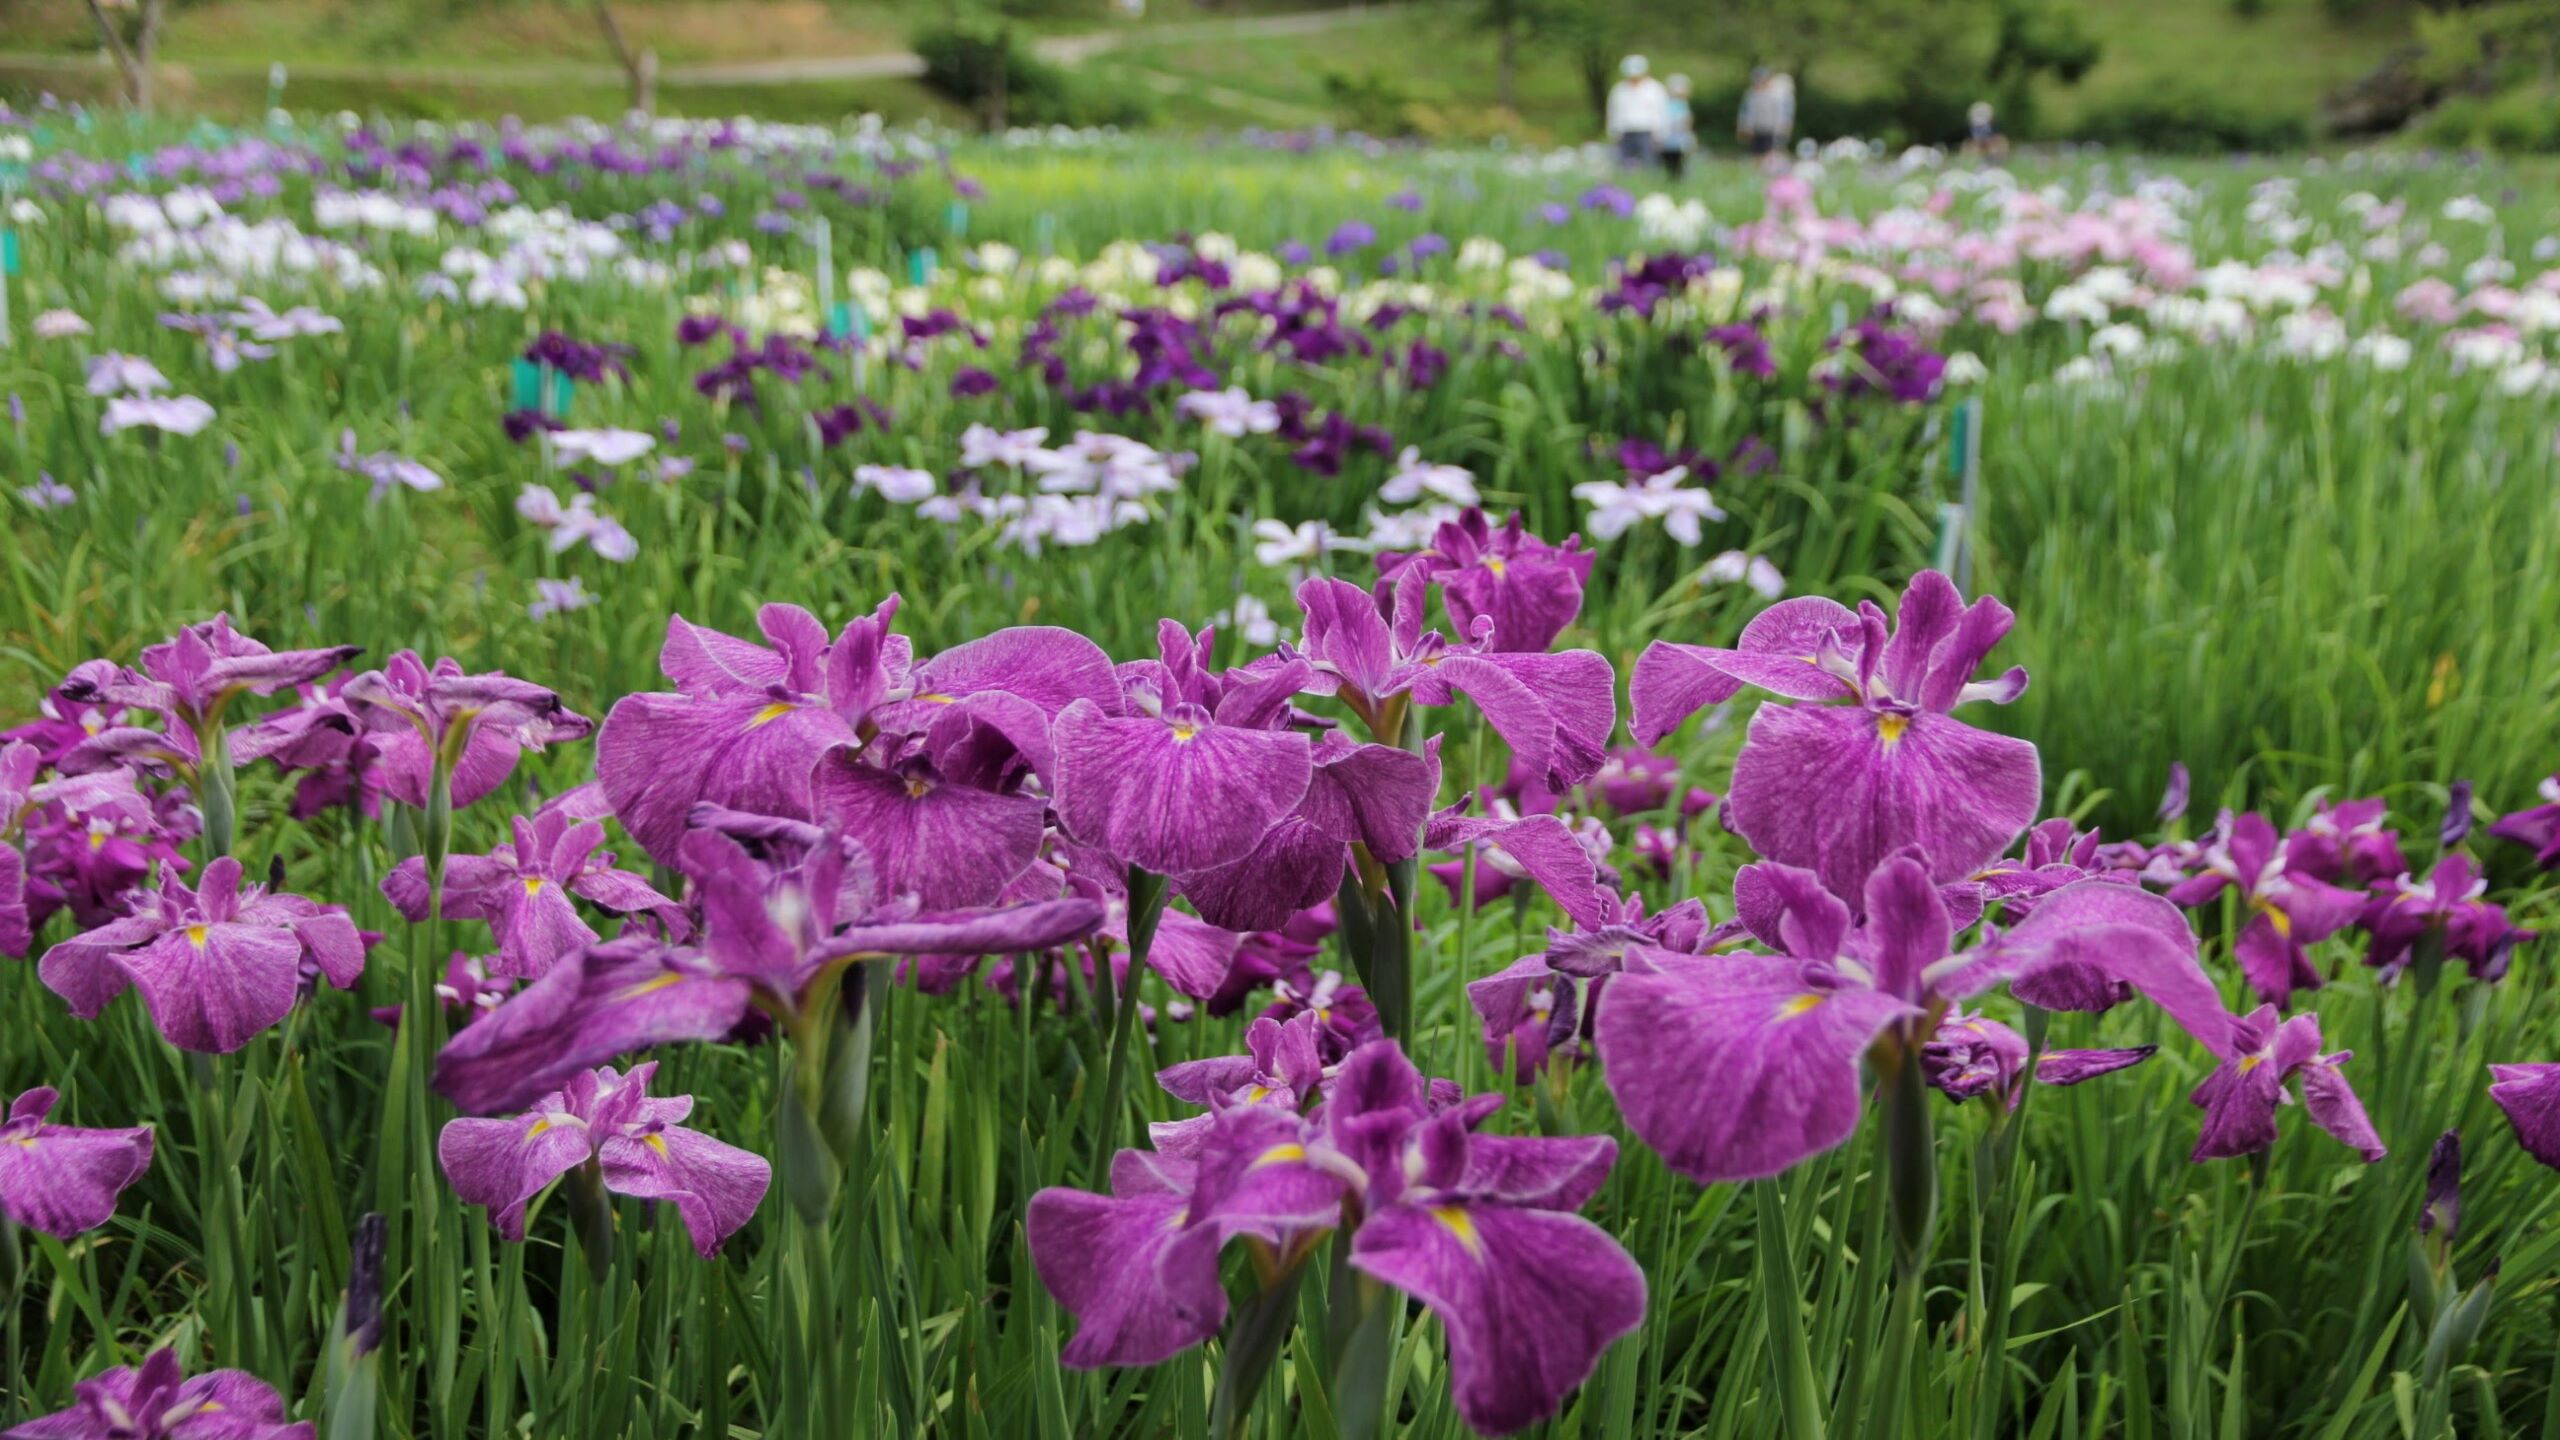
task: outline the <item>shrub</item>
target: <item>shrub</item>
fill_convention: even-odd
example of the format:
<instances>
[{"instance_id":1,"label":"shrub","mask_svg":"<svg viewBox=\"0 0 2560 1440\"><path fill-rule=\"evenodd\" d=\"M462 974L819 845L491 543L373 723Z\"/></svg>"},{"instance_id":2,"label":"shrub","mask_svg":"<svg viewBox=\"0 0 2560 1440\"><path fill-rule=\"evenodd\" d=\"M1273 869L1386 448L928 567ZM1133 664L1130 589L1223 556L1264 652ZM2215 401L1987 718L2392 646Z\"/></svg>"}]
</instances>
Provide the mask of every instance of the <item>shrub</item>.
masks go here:
<instances>
[{"instance_id":1,"label":"shrub","mask_svg":"<svg viewBox=\"0 0 2560 1440\"><path fill-rule=\"evenodd\" d=\"M912 38L912 46L925 64L924 83L989 119L999 83L1003 89L1006 122L1017 125L1137 125L1150 117L1145 103L1130 95L1108 95L1080 83L1065 70L1039 58L1011 26L987 21L953 21L929 27Z\"/></svg>"},{"instance_id":2,"label":"shrub","mask_svg":"<svg viewBox=\"0 0 2560 1440\"><path fill-rule=\"evenodd\" d=\"M2208 152L2285 150L2307 144L2311 131L2310 117L2300 112L2256 107L2238 98L2196 88L2168 88L2115 98L2094 106L2078 126L2082 138L2156 151Z\"/></svg>"}]
</instances>

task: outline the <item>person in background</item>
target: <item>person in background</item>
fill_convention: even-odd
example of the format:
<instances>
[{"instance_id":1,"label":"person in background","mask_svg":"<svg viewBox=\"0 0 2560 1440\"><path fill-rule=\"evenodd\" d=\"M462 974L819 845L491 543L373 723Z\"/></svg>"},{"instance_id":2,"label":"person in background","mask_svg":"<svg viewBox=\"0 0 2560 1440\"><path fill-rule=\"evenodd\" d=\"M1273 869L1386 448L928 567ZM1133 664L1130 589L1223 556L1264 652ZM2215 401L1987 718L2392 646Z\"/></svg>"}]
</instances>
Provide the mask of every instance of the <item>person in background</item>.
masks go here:
<instances>
[{"instance_id":1,"label":"person in background","mask_svg":"<svg viewBox=\"0 0 2560 1440\"><path fill-rule=\"evenodd\" d=\"M1997 128L1994 108L1988 101L1975 101L1967 110L1968 132L1966 150L1970 155L1996 159L2006 154L2007 143Z\"/></svg>"},{"instance_id":2,"label":"person in background","mask_svg":"<svg viewBox=\"0 0 2560 1440\"><path fill-rule=\"evenodd\" d=\"M1742 99L1737 126L1739 138L1752 155L1758 157L1764 170L1783 163L1783 156L1794 121L1794 91L1791 77L1764 66L1754 68Z\"/></svg>"},{"instance_id":3,"label":"person in background","mask_svg":"<svg viewBox=\"0 0 2560 1440\"><path fill-rule=\"evenodd\" d=\"M1650 76L1648 62L1642 55L1629 55L1620 63L1621 80L1608 92L1605 109L1605 130L1616 146L1621 164L1630 169L1643 169L1652 163L1659 139L1665 128L1668 95L1661 83Z\"/></svg>"},{"instance_id":4,"label":"person in background","mask_svg":"<svg viewBox=\"0 0 2560 1440\"><path fill-rule=\"evenodd\" d=\"M1660 157L1668 178L1677 182L1684 173L1686 158L1695 145L1694 120L1691 107L1691 83L1686 75L1674 74L1667 81L1664 125L1659 138Z\"/></svg>"}]
</instances>

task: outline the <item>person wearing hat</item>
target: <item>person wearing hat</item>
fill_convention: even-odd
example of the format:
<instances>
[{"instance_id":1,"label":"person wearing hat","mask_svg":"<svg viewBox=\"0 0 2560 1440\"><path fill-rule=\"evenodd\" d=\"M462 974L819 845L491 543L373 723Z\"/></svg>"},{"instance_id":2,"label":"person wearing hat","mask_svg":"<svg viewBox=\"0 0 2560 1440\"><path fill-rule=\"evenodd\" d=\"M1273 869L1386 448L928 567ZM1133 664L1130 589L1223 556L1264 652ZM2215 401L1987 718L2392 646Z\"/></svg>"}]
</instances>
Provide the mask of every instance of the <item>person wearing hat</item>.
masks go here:
<instances>
[{"instance_id":1,"label":"person wearing hat","mask_svg":"<svg viewBox=\"0 0 2560 1440\"><path fill-rule=\"evenodd\" d=\"M1777 162L1794 124L1794 95L1792 78L1763 66L1753 68L1741 104L1737 127L1740 140L1753 156L1761 157L1764 168Z\"/></svg>"},{"instance_id":2,"label":"person wearing hat","mask_svg":"<svg viewBox=\"0 0 2560 1440\"><path fill-rule=\"evenodd\" d=\"M1621 80L1609 90L1605 108L1605 128L1624 166L1637 170L1651 165L1668 120L1668 95L1661 83L1650 76L1648 63L1642 55L1628 55L1620 65Z\"/></svg>"}]
</instances>

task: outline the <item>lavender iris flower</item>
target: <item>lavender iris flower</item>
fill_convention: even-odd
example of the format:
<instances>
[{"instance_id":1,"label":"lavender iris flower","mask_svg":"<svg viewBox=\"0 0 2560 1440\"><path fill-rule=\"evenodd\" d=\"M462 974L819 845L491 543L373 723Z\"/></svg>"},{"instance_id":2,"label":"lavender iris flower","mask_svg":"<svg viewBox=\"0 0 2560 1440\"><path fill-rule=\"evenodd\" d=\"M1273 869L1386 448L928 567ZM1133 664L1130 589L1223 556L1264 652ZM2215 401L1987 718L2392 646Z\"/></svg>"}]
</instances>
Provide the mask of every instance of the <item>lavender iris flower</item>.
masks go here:
<instances>
[{"instance_id":1,"label":"lavender iris flower","mask_svg":"<svg viewBox=\"0 0 2560 1440\"><path fill-rule=\"evenodd\" d=\"M1460 1415L1480 1434L1506 1434L1554 1414L1611 1343L1642 1323L1647 1292L1641 1269L1605 1231L1574 1214L1597 1191L1616 1155L1608 1136L1514 1137L1477 1133L1500 1098L1461 1099L1453 1086L1427 1084L1391 1040L1364 1045L1306 1096L1303 1045L1278 1087L1247 1076L1242 1096L1220 1088L1227 1075L1168 1073L1166 1084L1210 1095L1218 1108L1194 1158L1128 1149L1115 1157L1110 1195L1054 1188L1033 1197L1025 1227L1042 1284L1081 1323L1061 1357L1071 1367L1155 1364L1207 1339L1223 1322L1228 1302L1218 1276L1221 1250L1241 1238L1274 1268L1300 1265L1331 1229L1351 1229L1349 1264L1431 1307L1448 1334L1451 1389Z\"/></svg>"},{"instance_id":2,"label":"lavender iris flower","mask_svg":"<svg viewBox=\"0 0 2560 1440\"><path fill-rule=\"evenodd\" d=\"M121 1193L147 1170L153 1153L154 1133L149 1125L123 1129L87 1129L47 1123L59 1093L45 1086L18 1094L0 1125L0 1220L66 1240L107 1223Z\"/></svg>"},{"instance_id":3,"label":"lavender iris flower","mask_svg":"<svg viewBox=\"0 0 2560 1440\"><path fill-rule=\"evenodd\" d=\"M194 889L164 869L160 887L133 914L52 946L40 961L39 976L83 1019L93 1019L129 986L139 987L155 1023L172 1045L197 1052L228 1053L285 1017L297 998L306 963L340 990L352 987L364 967L364 945L346 912L297 896L241 884L241 863L226 855L211 862Z\"/></svg>"},{"instance_id":4,"label":"lavender iris flower","mask_svg":"<svg viewBox=\"0 0 2560 1440\"><path fill-rule=\"evenodd\" d=\"M513 1119L460 1118L446 1124L438 1143L439 1159L460 1200L487 1208L493 1223L509 1241L524 1241L527 1206L557 1179L585 1166L609 1192L673 1204L701 1256L708 1259L753 1216L769 1185L772 1167L761 1157L684 1126L695 1105L692 1096L652 1098L646 1092L657 1066L649 1061L620 1074L608 1067L581 1073Z\"/></svg>"},{"instance_id":5,"label":"lavender iris flower","mask_svg":"<svg viewBox=\"0 0 2560 1440\"><path fill-rule=\"evenodd\" d=\"M114 1367L78 1384L73 1407L0 1432L0 1440L314 1440L316 1430L310 1422L288 1423L283 1403L274 1388L241 1370L219 1370L184 1380L176 1350L165 1347L150 1354L141 1367Z\"/></svg>"},{"instance_id":6,"label":"lavender iris flower","mask_svg":"<svg viewBox=\"0 0 2560 1440\"><path fill-rule=\"evenodd\" d=\"M2022 667L1978 684L1971 677L2015 619L2009 608L1986 596L1967 607L1946 575L1924 570L1907 588L1894 626L1872 602L1854 612L1819 596L1781 601L1751 620L1732 650L1655 641L1638 660L1630 691L1636 740L1655 744L1699 709L1731 698L1748 684L1803 703L1847 699L1850 705L1764 705L1756 712L1735 769L1728 810L1731 825L1767 860L1815 869L1838 895L1857 897L1874 868L1907 845L1921 847L1936 879L1954 880L1987 866L2035 818L2041 772L2034 745L1957 723L1949 712L1976 699L2007 704L2028 682Z\"/></svg>"}]
</instances>

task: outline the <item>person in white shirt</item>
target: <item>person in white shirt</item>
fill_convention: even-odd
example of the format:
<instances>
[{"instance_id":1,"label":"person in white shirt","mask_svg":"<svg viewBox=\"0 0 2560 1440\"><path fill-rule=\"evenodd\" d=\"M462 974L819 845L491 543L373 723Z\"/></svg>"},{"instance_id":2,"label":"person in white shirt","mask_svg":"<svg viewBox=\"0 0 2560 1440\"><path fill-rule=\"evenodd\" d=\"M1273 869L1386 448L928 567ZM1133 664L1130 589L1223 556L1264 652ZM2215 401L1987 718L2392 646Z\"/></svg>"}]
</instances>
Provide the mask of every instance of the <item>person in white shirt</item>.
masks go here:
<instances>
[{"instance_id":1,"label":"person in white shirt","mask_svg":"<svg viewBox=\"0 0 2560 1440\"><path fill-rule=\"evenodd\" d=\"M1642 55L1629 55L1620 63L1621 79L1608 93L1605 110L1605 129L1615 144L1622 164L1633 170L1651 166L1660 137L1669 119L1668 95L1661 83L1650 76L1648 63Z\"/></svg>"},{"instance_id":2,"label":"person in white shirt","mask_svg":"<svg viewBox=\"0 0 2560 1440\"><path fill-rule=\"evenodd\" d=\"M1691 106L1691 85L1687 76L1675 73L1667 81L1665 122L1657 140L1661 162L1668 178L1676 182L1682 178L1687 157L1695 145L1694 122Z\"/></svg>"},{"instance_id":3,"label":"person in white shirt","mask_svg":"<svg viewBox=\"0 0 2560 1440\"><path fill-rule=\"evenodd\" d=\"M1764 167L1776 163L1785 150L1794 122L1794 89L1791 76L1756 66L1742 100L1737 126L1739 137L1751 154L1762 158Z\"/></svg>"}]
</instances>

